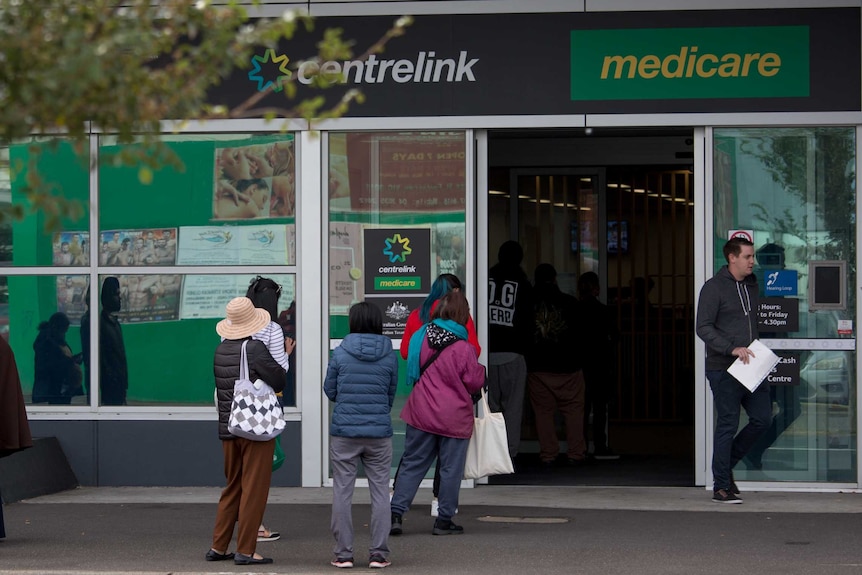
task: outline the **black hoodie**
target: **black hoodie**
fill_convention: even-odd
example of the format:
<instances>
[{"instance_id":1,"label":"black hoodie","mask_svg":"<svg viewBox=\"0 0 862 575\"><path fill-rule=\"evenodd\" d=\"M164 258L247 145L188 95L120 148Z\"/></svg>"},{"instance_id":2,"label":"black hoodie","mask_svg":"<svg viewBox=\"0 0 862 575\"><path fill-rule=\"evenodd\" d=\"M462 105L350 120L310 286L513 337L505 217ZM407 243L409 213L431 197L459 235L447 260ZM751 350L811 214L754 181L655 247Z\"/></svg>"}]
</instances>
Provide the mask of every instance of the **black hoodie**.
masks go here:
<instances>
[{"instance_id":1,"label":"black hoodie","mask_svg":"<svg viewBox=\"0 0 862 575\"><path fill-rule=\"evenodd\" d=\"M752 274L740 281L736 280L725 265L711 279L706 282L701 290L698 302L696 325L696 333L706 344L707 353L706 362L706 370L726 370L737 358L730 353L737 347L746 347L758 338L757 314L758 310L758 289L756 277Z\"/></svg>"}]
</instances>

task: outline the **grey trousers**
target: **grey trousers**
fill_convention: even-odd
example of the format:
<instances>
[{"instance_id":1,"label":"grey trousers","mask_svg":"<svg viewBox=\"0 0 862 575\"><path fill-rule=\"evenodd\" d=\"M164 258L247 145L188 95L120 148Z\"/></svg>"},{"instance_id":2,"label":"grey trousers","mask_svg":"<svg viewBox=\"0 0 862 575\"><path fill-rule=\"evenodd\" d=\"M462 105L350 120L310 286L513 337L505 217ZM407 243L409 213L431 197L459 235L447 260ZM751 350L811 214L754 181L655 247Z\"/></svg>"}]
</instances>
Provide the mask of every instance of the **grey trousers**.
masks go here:
<instances>
[{"instance_id":1,"label":"grey trousers","mask_svg":"<svg viewBox=\"0 0 862 575\"><path fill-rule=\"evenodd\" d=\"M368 556L379 555L385 558L389 557L388 537L391 526L390 520L389 481L392 458L392 438L352 438L331 436L330 441L330 459L333 476L333 499L331 519L331 528L335 541L333 551L336 559L354 558L353 538L352 503L358 463L361 459L368 480L371 502L371 542Z\"/></svg>"},{"instance_id":2,"label":"grey trousers","mask_svg":"<svg viewBox=\"0 0 862 575\"><path fill-rule=\"evenodd\" d=\"M488 402L492 412L502 412L505 420L508 440L509 454L514 459L518 452L520 441L523 410L527 373L525 359L521 354L507 353L489 353Z\"/></svg>"}]
</instances>

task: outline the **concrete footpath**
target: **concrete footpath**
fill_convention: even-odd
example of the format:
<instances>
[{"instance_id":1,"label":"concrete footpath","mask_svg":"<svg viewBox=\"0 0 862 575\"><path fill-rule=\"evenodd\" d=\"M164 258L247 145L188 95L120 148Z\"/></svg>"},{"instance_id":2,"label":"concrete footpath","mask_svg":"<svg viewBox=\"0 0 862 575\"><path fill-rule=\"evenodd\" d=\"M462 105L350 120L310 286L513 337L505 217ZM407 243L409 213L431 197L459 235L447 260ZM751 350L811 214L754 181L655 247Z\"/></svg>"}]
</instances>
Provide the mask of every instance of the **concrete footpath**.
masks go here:
<instances>
[{"instance_id":1,"label":"concrete footpath","mask_svg":"<svg viewBox=\"0 0 862 575\"><path fill-rule=\"evenodd\" d=\"M850 493L749 492L743 488L744 505L713 504L710 491L698 488L481 486L462 490L457 522L465 527L464 536L431 536L433 520L429 515L430 489L421 489L413 509L405 516L404 535L390 538L392 565L385 571L409 574L593 573L680 574L713 573L803 574L862 573L862 496ZM258 544L258 552L275 560L272 565L236 566L231 562L205 562L220 489L214 488L80 488L5 506L7 539L0 542L0 574L65 575L107 574L174 575L237 573L334 573L338 570L330 565L332 541L329 526L331 491L327 488L272 488L264 522L283 535L279 541ZM371 572L367 564L369 504L367 488L357 488L354 506L356 572Z\"/></svg>"}]
</instances>

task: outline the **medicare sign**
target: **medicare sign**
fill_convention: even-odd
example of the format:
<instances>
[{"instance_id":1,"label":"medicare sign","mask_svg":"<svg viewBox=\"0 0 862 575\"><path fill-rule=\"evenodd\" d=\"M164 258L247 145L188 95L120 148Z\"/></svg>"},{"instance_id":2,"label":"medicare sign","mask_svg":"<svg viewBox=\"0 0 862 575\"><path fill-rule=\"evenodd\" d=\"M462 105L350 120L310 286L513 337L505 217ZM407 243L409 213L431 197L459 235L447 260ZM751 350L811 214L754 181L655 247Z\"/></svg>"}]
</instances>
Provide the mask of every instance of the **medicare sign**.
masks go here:
<instances>
[{"instance_id":1,"label":"medicare sign","mask_svg":"<svg viewBox=\"0 0 862 575\"><path fill-rule=\"evenodd\" d=\"M806 97L810 96L809 51L809 28L805 26L772 26L766 27L662 28L647 29L573 30L570 37L571 85L571 101L670 99L701 99Z\"/></svg>"}]
</instances>

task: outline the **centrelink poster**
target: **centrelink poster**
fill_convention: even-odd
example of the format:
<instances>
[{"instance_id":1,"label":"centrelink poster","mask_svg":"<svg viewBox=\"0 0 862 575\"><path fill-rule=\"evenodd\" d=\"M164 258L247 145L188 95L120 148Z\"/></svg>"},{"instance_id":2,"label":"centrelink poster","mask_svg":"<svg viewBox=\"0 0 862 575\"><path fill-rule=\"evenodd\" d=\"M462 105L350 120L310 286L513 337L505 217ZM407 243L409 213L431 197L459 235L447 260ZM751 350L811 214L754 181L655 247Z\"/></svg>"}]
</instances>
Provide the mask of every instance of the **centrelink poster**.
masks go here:
<instances>
[{"instance_id":1,"label":"centrelink poster","mask_svg":"<svg viewBox=\"0 0 862 575\"><path fill-rule=\"evenodd\" d=\"M365 295L389 295L400 294L411 295L426 294L430 291L431 279L430 228L388 228L384 229L364 229Z\"/></svg>"}]
</instances>

